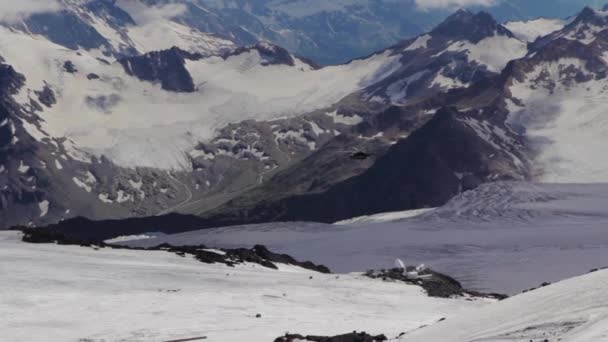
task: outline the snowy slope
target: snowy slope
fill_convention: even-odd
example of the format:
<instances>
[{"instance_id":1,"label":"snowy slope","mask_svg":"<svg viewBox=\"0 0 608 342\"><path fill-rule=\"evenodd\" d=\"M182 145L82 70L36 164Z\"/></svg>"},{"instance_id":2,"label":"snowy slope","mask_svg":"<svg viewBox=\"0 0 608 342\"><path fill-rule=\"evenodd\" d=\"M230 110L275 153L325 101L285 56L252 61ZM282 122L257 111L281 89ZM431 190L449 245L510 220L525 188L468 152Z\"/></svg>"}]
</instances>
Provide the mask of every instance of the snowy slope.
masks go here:
<instances>
[{"instance_id":1,"label":"snowy slope","mask_svg":"<svg viewBox=\"0 0 608 342\"><path fill-rule=\"evenodd\" d=\"M211 55L218 54L233 49L235 45L231 41L217 37L169 20L164 20L127 27L127 32L128 38L131 44L138 52L143 53L168 49L175 46L190 52Z\"/></svg>"},{"instance_id":2,"label":"snowy slope","mask_svg":"<svg viewBox=\"0 0 608 342\"><path fill-rule=\"evenodd\" d=\"M271 249L329 266L332 270L344 272L383 267L398 256L409 263L424 263L439 271L452 275L467 287L495 292L516 293L548 281L555 281L581 274L593 268L603 267L608 253L608 239L605 232L608 216L605 209L608 204L608 187L604 185L563 185L516 183L496 183L485 185L456 197L446 205L416 217L378 223L335 225L326 225L311 223L276 223L204 230L127 243L136 246L154 246L166 241L174 245L198 243L224 247L245 246L257 243L268 245Z\"/></svg>"},{"instance_id":3,"label":"snowy slope","mask_svg":"<svg viewBox=\"0 0 608 342\"><path fill-rule=\"evenodd\" d=\"M414 103L430 98L442 91L470 86L480 79L501 72L508 62L525 56L528 51L526 42L517 38L506 28L498 23L486 12L475 13L460 9L431 31L417 37L405 41L396 48L402 55L402 67L384 82L367 90L366 97L372 101L402 106Z\"/></svg>"},{"instance_id":4,"label":"snowy slope","mask_svg":"<svg viewBox=\"0 0 608 342\"><path fill-rule=\"evenodd\" d=\"M533 19L535 20L521 21L513 21L505 23L504 26L516 35L516 37L524 41L531 42L535 41L536 39L540 37L561 29L568 23L569 20L544 18Z\"/></svg>"},{"instance_id":5,"label":"snowy slope","mask_svg":"<svg viewBox=\"0 0 608 342\"><path fill-rule=\"evenodd\" d=\"M138 1L125 1L85 0L60 0L54 2L49 11L43 11L27 16L18 21L10 20L0 21L0 25L9 27L27 33L41 35L58 44L74 50L82 49L88 51L98 49L108 58L145 53L156 50L167 49L176 46L184 50L209 55L218 54L234 48L234 42L170 20L180 13L165 13L163 8L145 5Z\"/></svg>"},{"instance_id":6,"label":"snowy slope","mask_svg":"<svg viewBox=\"0 0 608 342\"><path fill-rule=\"evenodd\" d=\"M513 65L512 82L508 86L513 100L507 104L510 115L508 121L510 125L527 136L538 153L536 165L542 180L549 182L608 182L608 160L602 157L608 135L606 115L603 115L608 98L604 73L608 65L606 44L608 40L607 12L586 8L567 26L537 41L533 53Z\"/></svg>"},{"instance_id":7,"label":"snowy slope","mask_svg":"<svg viewBox=\"0 0 608 342\"><path fill-rule=\"evenodd\" d=\"M608 271L600 271L591 274L561 282L532 292L517 296L484 308L471 310L464 314L406 335L400 341L455 342L489 341L496 342L519 341L552 341L573 342L608 341L608 295L606 291L608 284Z\"/></svg>"},{"instance_id":8,"label":"snowy slope","mask_svg":"<svg viewBox=\"0 0 608 342\"><path fill-rule=\"evenodd\" d=\"M21 242L19 232L0 232L0 270L3 276L0 285L0 313L3 319L0 323L4 338L11 341L105 341L156 342L205 336L211 341L270 341L286 332L334 335L360 330L392 336L447 317L457 316L466 309L488 305L486 300L444 299L429 298L419 287L368 279L356 274L344 275L326 275L307 271L294 267L281 266L279 271L248 265L232 268L222 265L209 265L168 253L84 248L52 245L32 245Z\"/></svg>"},{"instance_id":9,"label":"snowy slope","mask_svg":"<svg viewBox=\"0 0 608 342\"><path fill-rule=\"evenodd\" d=\"M385 77L399 65L396 57L387 52L345 65L315 69L297 59L295 65L278 64L264 65L265 59L256 48L226 58L212 57L187 62L186 67L198 88L194 93L180 94L163 90L159 85L143 81L127 75L120 64L103 62L99 57L104 57L99 51L77 52L65 49L41 38L5 29L0 29L0 52L7 62L26 77L26 85L16 99L27 108L31 99L37 100L36 92L47 86L54 92L58 103L37 112L41 119L40 125L43 133L32 132L34 137L50 136L58 138L66 137L81 149L97 155L104 154L121 166L142 166L175 169L189 168L189 160L186 155L199 141L212 138L215 130L229 123L250 119L259 120L296 115L331 105L347 95ZM64 65L66 61L72 62L78 72L72 73L66 72ZM100 78L91 79L92 73Z\"/></svg>"}]
</instances>

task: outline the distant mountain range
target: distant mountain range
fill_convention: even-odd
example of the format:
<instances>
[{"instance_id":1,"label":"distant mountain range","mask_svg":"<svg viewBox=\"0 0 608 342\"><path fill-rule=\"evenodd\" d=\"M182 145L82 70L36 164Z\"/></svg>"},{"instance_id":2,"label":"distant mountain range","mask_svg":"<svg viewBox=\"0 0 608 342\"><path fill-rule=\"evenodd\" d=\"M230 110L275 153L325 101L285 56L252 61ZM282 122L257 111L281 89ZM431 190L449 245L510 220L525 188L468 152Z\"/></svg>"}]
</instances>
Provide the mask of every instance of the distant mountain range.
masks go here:
<instances>
[{"instance_id":1,"label":"distant mountain range","mask_svg":"<svg viewBox=\"0 0 608 342\"><path fill-rule=\"evenodd\" d=\"M189 29L212 34L240 45L250 45L260 41L267 41L320 64L338 64L367 55L430 30L458 8L452 4L470 4L469 9L474 12L485 9L500 22L528 20L540 17L563 19L573 14L585 5L602 6L595 0L542 0L460 1L428 2L417 0L343 0L328 1L312 0L95 0L57 0L65 11L37 13L24 22L30 32L46 35L52 41L72 48L78 45L85 48L100 47L126 54L161 48L167 42L190 41L192 45L203 47L213 43ZM133 41L124 41L126 26L130 32L128 36Z\"/></svg>"},{"instance_id":2,"label":"distant mountain range","mask_svg":"<svg viewBox=\"0 0 608 342\"><path fill-rule=\"evenodd\" d=\"M488 13L458 10L431 30L349 63L323 67L272 43L260 42L246 46L192 26L186 19L196 11L177 8L167 19L167 6L136 13L122 2L65 0L63 10L35 14L0 26L0 89L0 218L4 225L42 225L81 216L97 219L148 217L136 230L158 229L156 216L176 212L194 215L177 219L199 227L286 220L308 220L331 222L386 211L435 207L466 190L497 180L533 180L563 182L600 182L608 180L603 155L606 122L601 114L606 92L608 12L587 8L568 19L543 19L502 24ZM171 221L161 217L165 228Z\"/></svg>"},{"instance_id":3,"label":"distant mountain range","mask_svg":"<svg viewBox=\"0 0 608 342\"><path fill-rule=\"evenodd\" d=\"M232 39L241 44L251 44L256 40L264 39L283 47L299 55L323 64L343 63L351 59L367 55L403 40L427 32L458 8L452 4L467 4L463 1L428 2L417 0L338 0L331 1L309 0L190 0L182 1L188 9L184 15L178 16L176 20L196 27L202 31L215 33ZM556 18L564 18L573 14L585 5L602 6L596 0L503 0L492 2L494 6L480 6L474 4L488 4L488 1L469 1L471 11L486 10L500 21L527 20L539 17ZM156 4L164 1L149 1Z\"/></svg>"}]
</instances>

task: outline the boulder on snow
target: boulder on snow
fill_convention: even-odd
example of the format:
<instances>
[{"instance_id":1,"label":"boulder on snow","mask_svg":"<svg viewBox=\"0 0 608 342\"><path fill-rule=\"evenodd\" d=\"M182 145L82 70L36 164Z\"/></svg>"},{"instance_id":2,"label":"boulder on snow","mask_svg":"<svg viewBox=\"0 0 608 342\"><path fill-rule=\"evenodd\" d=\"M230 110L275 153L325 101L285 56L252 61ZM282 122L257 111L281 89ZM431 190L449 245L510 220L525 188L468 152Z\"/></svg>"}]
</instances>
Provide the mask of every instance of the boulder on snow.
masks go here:
<instances>
[{"instance_id":1,"label":"boulder on snow","mask_svg":"<svg viewBox=\"0 0 608 342\"><path fill-rule=\"evenodd\" d=\"M481 297L492 298L500 300L507 298L506 295L491 293L493 294L486 294L474 291L464 289L460 283L454 278L427 268L427 269L417 271L416 267L410 266L404 269L400 268L396 268L385 270L369 270L364 275L373 279L392 280L404 282L413 285L419 286L426 290L428 295L432 297L447 298L467 295L475 297ZM419 277L412 277L408 275L416 271Z\"/></svg>"}]
</instances>

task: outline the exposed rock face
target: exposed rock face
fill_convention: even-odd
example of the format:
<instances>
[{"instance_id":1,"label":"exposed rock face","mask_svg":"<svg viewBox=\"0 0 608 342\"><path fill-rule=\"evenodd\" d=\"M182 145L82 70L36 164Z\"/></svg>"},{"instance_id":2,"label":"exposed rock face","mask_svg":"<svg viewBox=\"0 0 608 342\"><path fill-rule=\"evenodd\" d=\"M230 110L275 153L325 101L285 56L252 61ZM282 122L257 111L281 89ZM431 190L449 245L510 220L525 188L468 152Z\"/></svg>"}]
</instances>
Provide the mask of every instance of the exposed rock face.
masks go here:
<instances>
[{"instance_id":1,"label":"exposed rock face","mask_svg":"<svg viewBox=\"0 0 608 342\"><path fill-rule=\"evenodd\" d=\"M73 13L68 11L58 11L60 12L39 13L33 15L25 20L24 24L30 32L46 36L50 41L76 51L81 47L87 49L92 49L104 47L111 51L110 44L97 30L83 21L80 17Z\"/></svg>"},{"instance_id":2,"label":"exposed rock face","mask_svg":"<svg viewBox=\"0 0 608 342\"><path fill-rule=\"evenodd\" d=\"M176 47L170 48L172 49L156 52L151 52L142 56L129 57L119 60L127 74L137 77L143 81L156 82L160 82L163 89L170 91L181 92L193 92L196 90L191 76L185 66L185 59L189 59L194 60L202 57L202 56L184 51Z\"/></svg>"},{"instance_id":3,"label":"exposed rock face","mask_svg":"<svg viewBox=\"0 0 608 342\"><path fill-rule=\"evenodd\" d=\"M299 195L266 202L259 202L245 211L237 200L230 202L224 212L219 211L208 219L225 224L231 224L247 220L258 222L273 220L284 220L289 221L310 220L330 223L343 219L381 212L440 206L460 192L477 186L484 181L526 178L525 155L517 149L517 137L505 142L506 151L493 141L501 142L502 137L485 137L479 133L485 119L469 115L452 108L440 111L428 123L394 146L370 168L362 174L335 185L323 192ZM247 216L238 216L244 212Z\"/></svg>"},{"instance_id":4,"label":"exposed rock face","mask_svg":"<svg viewBox=\"0 0 608 342\"><path fill-rule=\"evenodd\" d=\"M263 43L259 43L252 46L245 47L241 47L236 49L232 52L223 56L228 59L231 56L240 55L249 51L256 50L263 59L262 65L276 65L281 64L290 66L294 66L295 62L293 58L289 52L285 49L281 47L273 45Z\"/></svg>"},{"instance_id":5,"label":"exposed rock face","mask_svg":"<svg viewBox=\"0 0 608 342\"><path fill-rule=\"evenodd\" d=\"M58 102L57 101L55 94L51 88L47 86L45 86L42 91L36 92L36 94L38 97L39 102L46 106L47 107L51 107Z\"/></svg>"},{"instance_id":6,"label":"exposed rock face","mask_svg":"<svg viewBox=\"0 0 608 342\"><path fill-rule=\"evenodd\" d=\"M503 35L514 38L513 34L503 26L497 23L495 19L487 12L480 12L476 14L465 10L459 10L430 32L433 35L440 35L449 40L467 39L475 44L485 38L493 36L495 34Z\"/></svg>"}]
</instances>

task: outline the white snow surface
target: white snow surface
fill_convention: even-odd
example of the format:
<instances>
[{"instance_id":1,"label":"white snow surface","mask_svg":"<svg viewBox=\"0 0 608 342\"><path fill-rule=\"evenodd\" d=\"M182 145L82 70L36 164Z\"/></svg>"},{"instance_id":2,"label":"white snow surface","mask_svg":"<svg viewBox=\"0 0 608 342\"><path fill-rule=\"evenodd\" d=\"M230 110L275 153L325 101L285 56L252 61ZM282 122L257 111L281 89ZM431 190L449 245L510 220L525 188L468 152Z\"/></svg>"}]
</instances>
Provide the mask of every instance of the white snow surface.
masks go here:
<instances>
[{"instance_id":1,"label":"white snow surface","mask_svg":"<svg viewBox=\"0 0 608 342\"><path fill-rule=\"evenodd\" d=\"M183 258L171 253L159 251L139 251L87 248L72 246L26 244L20 241L20 232L0 232L0 307L2 338L8 341L28 341L157 342L206 336L208 341L249 341L256 342L271 341L287 332L332 335L360 330L392 336L437 321L443 317L454 317L471 308L482 307L493 303L485 300L445 299L429 298L421 288L400 283L373 280L357 274L326 275L282 264L278 271L251 264L231 268L220 264L207 265L189 257Z\"/></svg>"},{"instance_id":2,"label":"white snow surface","mask_svg":"<svg viewBox=\"0 0 608 342\"><path fill-rule=\"evenodd\" d=\"M604 115L608 96L608 88L603 80L596 80L592 77L589 81L579 83L571 80L572 70L580 70L582 75L594 76L587 69L584 61L573 58L563 58L556 61L542 63L526 75L526 79L522 82L515 80L510 89L513 96L521 101L524 106L510 105L509 123L513 126L524 127L526 135L540 152L536 160L543 181L564 183L581 182L589 183L598 182L608 182L608 158L603 157L608 140L608 117Z\"/></svg>"},{"instance_id":3,"label":"white snow surface","mask_svg":"<svg viewBox=\"0 0 608 342\"><path fill-rule=\"evenodd\" d=\"M362 122L363 118L357 115L347 116L339 114L337 110L336 110L332 112L327 112L326 115L332 117L333 121L336 123L347 125L356 125Z\"/></svg>"},{"instance_id":4,"label":"white snow surface","mask_svg":"<svg viewBox=\"0 0 608 342\"><path fill-rule=\"evenodd\" d=\"M434 210L434 208L428 208L426 209L420 209L404 211L396 212L392 212L373 215L363 216L345 220L343 220L333 224L340 225L363 224L388 222L401 220L402 219L415 217Z\"/></svg>"},{"instance_id":5,"label":"white snow surface","mask_svg":"<svg viewBox=\"0 0 608 342\"><path fill-rule=\"evenodd\" d=\"M229 58L211 57L188 62L186 66L198 87L195 93L176 93L162 90L159 85L128 76L118 63L105 64L97 58L99 54L95 51L71 51L47 41L43 38L0 28L0 51L7 63L26 76L26 84L16 98L22 104L29 105L31 99L38 99L33 91L41 91L46 84L55 92L58 103L40 113L40 129L53 137L66 137L75 142L75 147L96 155L105 155L120 165L130 167L141 166L168 169L187 169L191 166L187 154L199 142L212 138L216 130L230 123L250 119L261 120L293 116L328 107L348 95L382 79L399 67L398 55L392 55L389 51L343 65L326 67L316 70L296 58L296 65L262 65L264 59L255 49ZM63 71L63 63L70 60L79 72L72 74ZM88 80L89 73L97 74L101 79Z\"/></svg>"},{"instance_id":6,"label":"white snow surface","mask_svg":"<svg viewBox=\"0 0 608 342\"><path fill-rule=\"evenodd\" d=\"M132 44L139 52L144 53L168 49L175 46L187 51L195 53L200 53L204 55L213 55L230 50L236 46L230 41L205 33L169 20L156 20L153 22L129 27L127 34Z\"/></svg>"},{"instance_id":7,"label":"white snow surface","mask_svg":"<svg viewBox=\"0 0 608 342\"><path fill-rule=\"evenodd\" d=\"M420 36L411 44L407 46L404 50L405 51L411 51L423 48L427 48L428 44L428 43L432 38L432 36L428 34L423 34L425 35Z\"/></svg>"},{"instance_id":8,"label":"white snow surface","mask_svg":"<svg viewBox=\"0 0 608 342\"><path fill-rule=\"evenodd\" d=\"M452 44L448 47L447 51L466 51L469 60L474 61L486 66L488 70L495 72L500 72L506 65L509 61L523 57L528 53L527 43L518 39L509 38L501 35L495 34L494 36L485 38L476 44L466 41L459 41Z\"/></svg>"},{"instance_id":9,"label":"white snow surface","mask_svg":"<svg viewBox=\"0 0 608 342\"><path fill-rule=\"evenodd\" d=\"M148 239L156 237L156 235L146 234L142 234L138 235L135 235L121 236L111 239L106 240L103 242L110 244L114 243L130 241L137 240Z\"/></svg>"},{"instance_id":10,"label":"white snow surface","mask_svg":"<svg viewBox=\"0 0 608 342\"><path fill-rule=\"evenodd\" d=\"M153 246L165 242L175 245L199 243L219 247L241 247L261 243L275 251L289 254L297 258L324 264L338 272L358 271L373 268L384 268L399 257L409 264L426 264L433 269L452 275L468 288L514 294L547 281L552 282L583 274L594 268L607 266L608 254L608 210L608 184L579 184L493 183L459 195L444 206L416 217L387 222L357 223L345 225L329 225L314 223L280 223L231 227L191 232L141 241L132 241L128 245Z\"/></svg>"},{"instance_id":11,"label":"white snow surface","mask_svg":"<svg viewBox=\"0 0 608 342\"><path fill-rule=\"evenodd\" d=\"M235 43L211 34L204 33L171 20L171 16L157 15L146 20L144 11L149 13L155 10L136 1L122 0L118 2L118 6L127 11L135 19L135 24L129 24L123 27L110 24L102 13L83 10L83 3L89 0L59 0L65 10L72 12L82 20L89 24L107 40L115 52L120 52L129 47L134 49L141 54L153 51L170 48L176 46L188 51L208 55L218 54L235 47ZM157 10L162 12L162 8Z\"/></svg>"},{"instance_id":12,"label":"white snow surface","mask_svg":"<svg viewBox=\"0 0 608 342\"><path fill-rule=\"evenodd\" d=\"M559 30L563 28L569 21L564 19L544 18L538 18L533 20L523 21L514 21L505 23L504 26L508 29L518 38L523 41L532 42L538 38Z\"/></svg>"},{"instance_id":13,"label":"white snow surface","mask_svg":"<svg viewBox=\"0 0 608 342\"><path fill-rule=\"evenodd\" d=\"M440 323L408 334L401 339L402 342L471 342L475 341L500 342L525 341L551 341L574 342L608 341L608 275L608 269L562 282L502 301L487 307L470 310L463 314Z\"/></svg>"},{"instance_id":14,"label":"white snow surface","mask_svg":"<svg viewBox=\"0 0 608 342\"><path fill-rule=\"evenodd\" d=\"M50 202L48 200L44 200L38 203L40 214L39 216L42 217L46 216L48 214Z\"/></svg>"}]
</instances>

